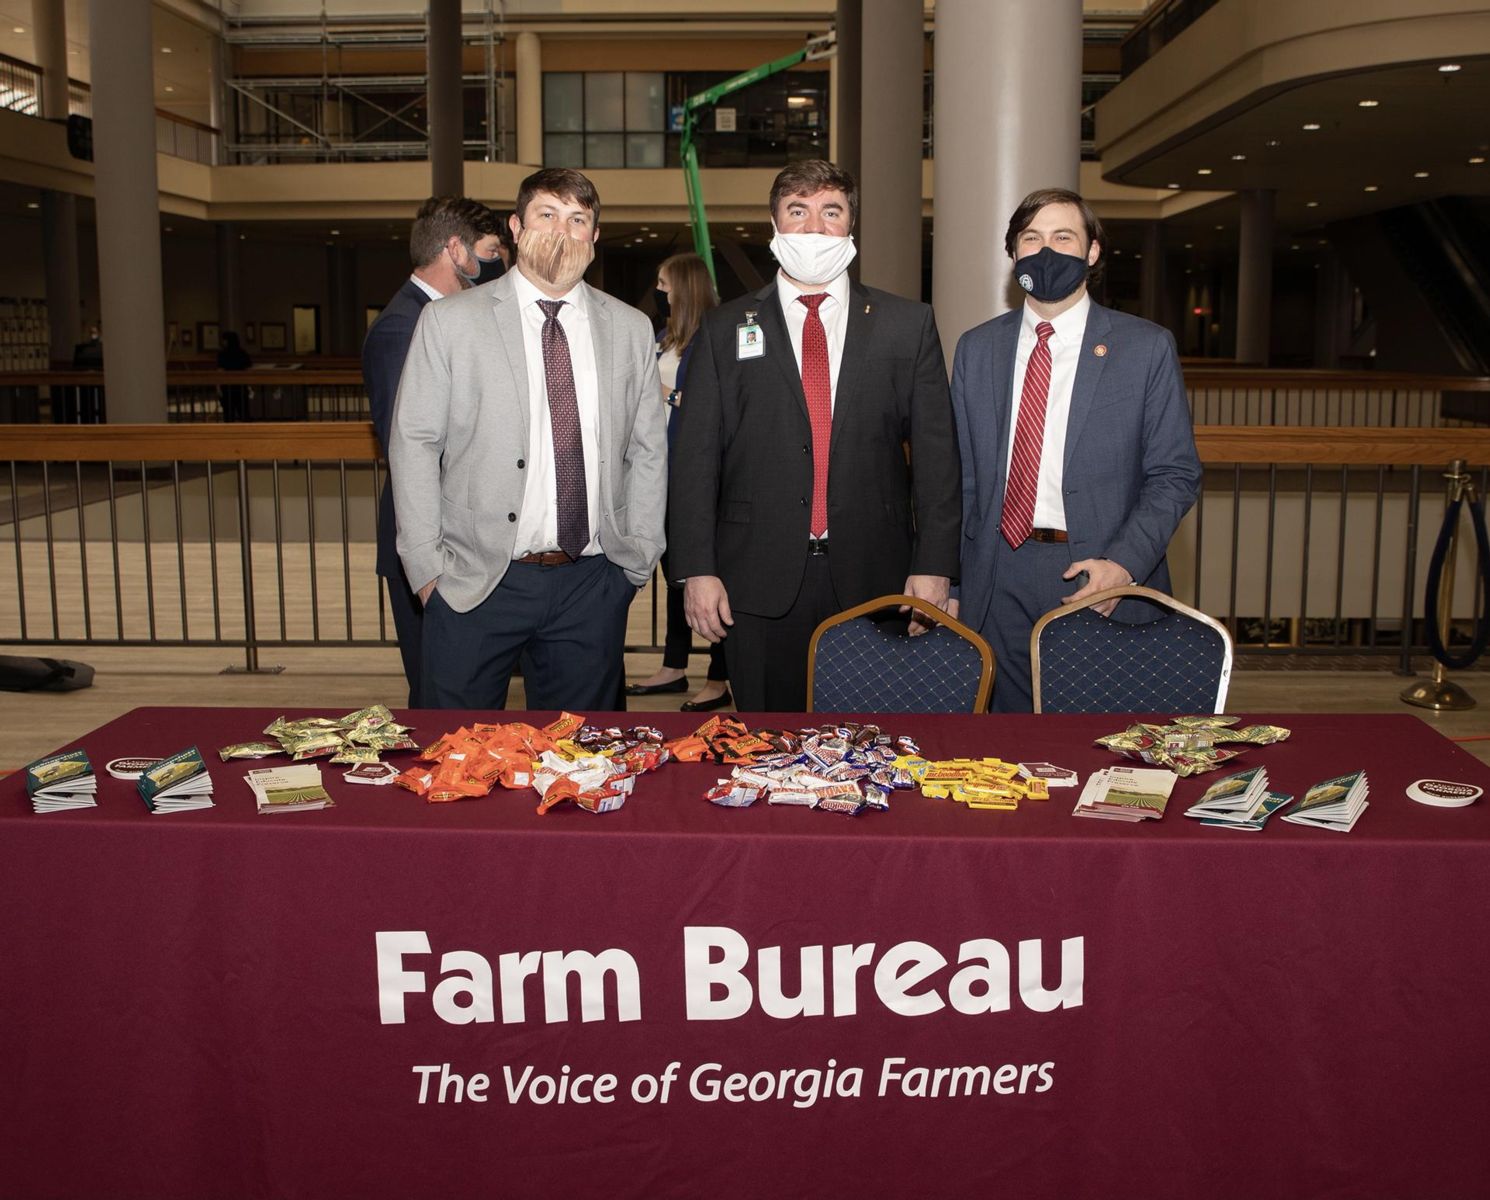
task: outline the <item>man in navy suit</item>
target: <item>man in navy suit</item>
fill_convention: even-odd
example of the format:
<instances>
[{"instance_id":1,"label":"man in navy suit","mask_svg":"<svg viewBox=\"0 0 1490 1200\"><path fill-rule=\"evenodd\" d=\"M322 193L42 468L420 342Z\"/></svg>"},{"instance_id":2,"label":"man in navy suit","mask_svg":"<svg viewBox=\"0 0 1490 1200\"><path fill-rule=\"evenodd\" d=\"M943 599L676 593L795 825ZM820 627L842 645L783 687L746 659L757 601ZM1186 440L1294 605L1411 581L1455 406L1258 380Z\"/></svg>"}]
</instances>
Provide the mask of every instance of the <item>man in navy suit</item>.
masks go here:
<instances>
[{"instance_id":1,"label":"man in navy suit","mask_svg":"<svg viewBox=\"0 0 1490 1200\"><path fill-rule=\"evenodd\" d=\"M1201 477L1187 401L1173 339L1167 329L1093 303L1086 287L1100 272L1104 236L1099 220L1079 194L1045 188L1026 197L1010 219L1005 244L1017 280L1028 294L1023 306L968 331L956 346L952 391L962 465L963 525L959 619L982 633L998 655L993 711L1028 712L1032 707L1030 637L1035 621L1053 608L1134 581L1167 593L1171 584L1165 556L1169 541L1197 494ZM1116 607L1109 600L1098 611L1123 621L1146 619L1133 600Z\"/></svg>"},{"instance_id":2,"label":"man in navy suit","mask_svg":"<svg viewBox=\"0 0 1490 1200\"><path fill-rule=\"evenodd\" d=\"M409 236L413 271L369 329L362 351L363 376L376 433L386 457L394 404L405 361L421 310L427 303L469 287L481 269L475 247L483 232L483 217L492 215L475 201L452 197L432 197L421 206ZM409 707L421 707L419 692L422 607L407 581L395 545L396 530L391 481L386 477L378 506L376 572L387 581L388 594L409 691Z\"/></svg>"}]
</instances>

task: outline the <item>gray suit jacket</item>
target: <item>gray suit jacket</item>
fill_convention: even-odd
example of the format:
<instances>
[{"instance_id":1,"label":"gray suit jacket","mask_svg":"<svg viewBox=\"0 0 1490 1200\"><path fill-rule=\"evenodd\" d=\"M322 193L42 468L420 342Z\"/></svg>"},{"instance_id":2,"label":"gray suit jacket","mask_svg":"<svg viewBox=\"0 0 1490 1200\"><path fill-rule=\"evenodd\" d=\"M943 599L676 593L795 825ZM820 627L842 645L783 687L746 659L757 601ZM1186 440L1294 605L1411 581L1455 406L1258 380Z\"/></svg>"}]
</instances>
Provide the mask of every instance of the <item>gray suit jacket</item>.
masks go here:
<instances>
[{"instance_id":1,"label":"gray suit jacket","mask_svg":"<svg viewBox=\"0 0 1490 1200\"><path fill-rule=\"evenodd\" d=\"M1110 558L1128 570L1137 582L1167 592L1170 586L1165 554L1169 540L1196 497L1201 478L1188 405L1172 335L1155 324L1092 303L1071 396L1063 465L1064 502L1071 559ZM961 337L955 353L952 392L962 463L963 517L961 619L974 628L982 628L993 588L995 554L1004 497L1016 350L1022 307L976 327Z\"/></svg>"},{"instance_id":2,"label":"gray suit jacket","mask_svg":"<svg viewBox=\"0 0 1490 1200\"><path fill-rule=\"evenodd\" d=\"M424 306L399 383L388 449L397 521L397 548L410 586L416 590L438 576L440 596L456 611L472 610L498 585L510 563L523 499L530 426L527 365L513 274ZM663 550L666 497L666 437L651 325L643 313L592 289L587 292L599 391L600 545L637 587L645 583Z\"/></svg>"}]
</instances>

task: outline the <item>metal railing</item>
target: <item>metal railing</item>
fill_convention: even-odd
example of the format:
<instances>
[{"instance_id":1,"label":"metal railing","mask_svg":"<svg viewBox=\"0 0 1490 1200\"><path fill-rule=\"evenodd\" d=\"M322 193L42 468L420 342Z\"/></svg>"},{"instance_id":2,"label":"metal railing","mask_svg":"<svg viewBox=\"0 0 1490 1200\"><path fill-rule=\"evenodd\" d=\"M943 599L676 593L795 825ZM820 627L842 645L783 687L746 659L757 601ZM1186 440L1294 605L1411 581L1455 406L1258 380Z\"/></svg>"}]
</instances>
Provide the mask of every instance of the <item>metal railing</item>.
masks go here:
<instances>
[{"instance_id":1,"label":"metal railing","mask_svg":"<svg viewBox=\"0 0 1490 1200\"><path fill-rule=\"evenodd\" d=\"M264 648L385 646L394 643L383 587L374 570L378 499L384 476L369 423L0 427L0 577L0 643L238 647L253 670ZM1365 655L1406 668L1425 649L1420 597L1441 508L1443 467L1457 457L1474 463L1482 489L1490 483L1490 430L1200 427L1196 439L1207 470L1203 494L1171 543L1175 595L1228 622L1242 655ZM1453 610L1461 618L1479 609L1477 573L1462 571ZM658 588L650 588L650 632L627 650L659 649Z\"/></svg>"}]
</instances>

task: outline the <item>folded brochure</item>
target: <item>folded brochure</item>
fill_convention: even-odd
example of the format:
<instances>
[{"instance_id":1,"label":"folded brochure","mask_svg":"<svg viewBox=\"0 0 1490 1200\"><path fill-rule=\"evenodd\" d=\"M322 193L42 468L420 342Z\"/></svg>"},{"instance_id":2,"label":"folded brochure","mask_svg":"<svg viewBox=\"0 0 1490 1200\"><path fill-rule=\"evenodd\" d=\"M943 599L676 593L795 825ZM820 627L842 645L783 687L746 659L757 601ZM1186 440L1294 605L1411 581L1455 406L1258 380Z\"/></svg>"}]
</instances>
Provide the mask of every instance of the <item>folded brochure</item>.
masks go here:
<instances>
[{"instance_id":1,"label":"folded brochure","mask_svg":"<svg viewBox=\"0 0 1490 1200\"><path fill-rule=\"evenodd\" d=\"M183 811L213 807L211 777L197 747L193 746L145 768L137 781L137 789L152 813Z\"/></svg>"}]
</instances>

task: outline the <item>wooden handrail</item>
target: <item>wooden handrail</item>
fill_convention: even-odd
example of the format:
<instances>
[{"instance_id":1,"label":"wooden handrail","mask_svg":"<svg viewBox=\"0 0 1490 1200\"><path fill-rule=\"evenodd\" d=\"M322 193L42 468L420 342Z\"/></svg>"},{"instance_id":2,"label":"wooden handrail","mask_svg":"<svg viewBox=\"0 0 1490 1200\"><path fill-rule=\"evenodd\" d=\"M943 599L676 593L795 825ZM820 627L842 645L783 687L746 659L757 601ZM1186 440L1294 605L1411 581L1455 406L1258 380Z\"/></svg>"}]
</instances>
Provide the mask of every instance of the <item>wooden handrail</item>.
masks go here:
<instances>
[{"instance_id":1,"label":"wooden handrail","mask_svg":"<svg viewBox=\"0 0 1490 1200\"><path fill-rule=\"evenodd\" d=\"M279 369L265 367L234 371L203 367L199 369L168 369L166 387L195 386L243 386L262 385L363 387L362 370L354 367ZM105 373L97 370L61 370L55 371L13 372L0 373L0 387L76 386L105 387Z\"/></svg>"},{"instance_id":2,"label":"wooden handrail","mask_svg":"<svg viewBox=\"0 0 1490 1200\"><path fill-rule=\"evenodd\" d=\"M371 460L379 455L370 421L314 421L306 422L197 423L138 425L0 425L0 461L93 462ZM1473 466L1490 465L1490 430L1354 427L1198 426L1194 432L1201 460L1208 464L1273 464L1443 466L1460 457Z\"/></svg>"}]
</instances>

